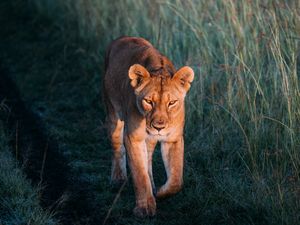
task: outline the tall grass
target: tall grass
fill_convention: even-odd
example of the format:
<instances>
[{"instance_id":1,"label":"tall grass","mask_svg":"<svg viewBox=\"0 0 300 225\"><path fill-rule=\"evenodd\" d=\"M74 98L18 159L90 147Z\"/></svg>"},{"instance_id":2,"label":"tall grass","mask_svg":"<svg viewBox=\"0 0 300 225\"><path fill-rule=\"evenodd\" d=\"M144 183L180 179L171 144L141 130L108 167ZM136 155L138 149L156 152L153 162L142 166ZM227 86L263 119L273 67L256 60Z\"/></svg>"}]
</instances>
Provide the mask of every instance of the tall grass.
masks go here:
<instances>
[{"instance_id":1,"label":"tall grass","mask_svg":"<svg viewBox=\"0 0 300 225\"><path fill-rule=\"evenodd\" d=\"M188 184L199 191L198 197L205 197L200 192L210 193L210 212L205 209L203 200L199 200L200 204L192 203L200 208L195 214L209 215L214 222L212 212L216 212L225 220L231 216L222 211L222 204L247 209L248 223L257 223L254 218L259 218L258 211L264 214L269 224L293 224L297 219L297 212L300 208L299 198L300 150L300 93L299 89L300 51L300 1L258 0L248 1L220 0L216 1L170 0L141 1L75 0L56 1L52 0L31 0L41 14L55 21L67 36L70 29L82 41L92 48L91 54L97 54L99 64L103 62L104 49L110 41L122 35L141 36L151 41L156 47L173 61L177 67L189 64L195 70L196 78L187 99L186 132L186 179ZM186 192L188 201L194 199L190 192ZM209 183L204 188L200 185L203 180ZM211 209L219 204L221 209Z\"/></svg>"}]
</instances>

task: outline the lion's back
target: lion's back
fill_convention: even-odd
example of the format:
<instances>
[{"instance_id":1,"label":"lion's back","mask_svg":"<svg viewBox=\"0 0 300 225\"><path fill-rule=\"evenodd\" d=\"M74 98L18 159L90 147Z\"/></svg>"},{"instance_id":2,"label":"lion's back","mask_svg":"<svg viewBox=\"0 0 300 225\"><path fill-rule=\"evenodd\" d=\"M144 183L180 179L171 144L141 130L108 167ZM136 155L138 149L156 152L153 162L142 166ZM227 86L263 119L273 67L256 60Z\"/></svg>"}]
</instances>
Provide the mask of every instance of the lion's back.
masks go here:
<instances>
[{"instance_id":1,"label":"lion's back","mask_svg":"<svg viewBox=\"0 0 300 225\"><path fill-rule=\"evenodd\" d=\"M145 49L153 48L151 44L143 38L131 37L124 36L119 38L115 40L108 46L105 57L105 65L104 88L103 93L106 98L106 101L109 101L114 107L118 111L122 111L122 108L126 107L128 102L135 98L128 76L128 70L130 66L134 64L139 62L139 61L145 53Z\"/></svg>"},{"instance_id":2,"label":"lion's back","mask_svg":"<svg viewBox=\"0 0 300 225\"><path fill-rule=\"evenodd\" d=\"M142 54L145 50L149 48L153 48L153 47L150 42L142 38L134 37L123 36L111 42L106 51L105 58L105 70L106 72L109 67L123 66L127 66L128 67L136 61L138 56ZM109 69L113 69L115 68L111 68Z\"/></svg>"}]
</instances>

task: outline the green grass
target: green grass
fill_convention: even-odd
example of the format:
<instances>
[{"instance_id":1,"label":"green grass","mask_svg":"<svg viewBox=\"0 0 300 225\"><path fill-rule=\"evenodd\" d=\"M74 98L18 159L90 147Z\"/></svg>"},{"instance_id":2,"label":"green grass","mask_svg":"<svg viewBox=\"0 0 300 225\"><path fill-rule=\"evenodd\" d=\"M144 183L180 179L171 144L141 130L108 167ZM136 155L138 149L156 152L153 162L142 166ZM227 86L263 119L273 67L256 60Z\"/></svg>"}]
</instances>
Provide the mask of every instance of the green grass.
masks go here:
<instances>
[{"instance_id":1,"label":"green grass","mask_svg":"<svg viewBox=\"0 0 300 225\"><path fill-rule=\"evenodd\" d=\"M100 94L104 51L109 42L122 35L141 36L151 41L157 48L171 59L178 68L187 64L195 70L196 78L187 99L184 190L172 198L158 203L158 215L154 219L142 221L134 218L131 212L134 206L134 196L131 182L123 191L120 198L113 208L109 223L120 224L275 224L295 224L299 221L300 169L300 84L298 79L300 70L299 48L300 34L300 4L296 1L235 1L231 0L223 1L178 1L147 1L67 0L63 1L31 0L29 4L31 12L25 29L6 28L12 35L2 43L1 49L8 49L1 54L14 72L14 77L26 102L35 112L40 114L51 134L57 138L63 152L70 160L70 165L79 179L86 182L88 189L95 197L90 203L97 210L99 218L104 218L111 206L116 193L109 189L109 180L111 152L104 127L104 113ZM160 156L157 150L155 166L157 184L161 184L165 179Z\"/></svg>"},{"instance_id":2,"label":"green grass","mask_svg":"<svg viewBox=\"0 0 300 225\"><path fill-rule=\"evenodd\" d=\"M54 217L54 215L42 209L40 205L39 196L39 188L35 188L31 186L30 181L26 179L18 163L14 158L8 146L8 141L9 139L5 133L2 122L0 120L0 225L18 225L22 224L35 225L53 225L58 224Z\"/></svg>"}]
</instances>

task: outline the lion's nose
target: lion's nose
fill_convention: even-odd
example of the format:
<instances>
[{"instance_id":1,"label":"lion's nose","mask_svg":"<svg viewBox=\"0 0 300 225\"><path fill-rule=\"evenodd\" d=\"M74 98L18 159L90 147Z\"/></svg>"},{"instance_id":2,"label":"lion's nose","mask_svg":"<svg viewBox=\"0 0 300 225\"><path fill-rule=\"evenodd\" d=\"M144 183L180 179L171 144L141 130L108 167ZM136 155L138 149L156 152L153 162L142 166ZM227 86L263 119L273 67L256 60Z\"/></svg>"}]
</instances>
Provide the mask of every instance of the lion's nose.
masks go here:
<instances>
[{"instance_id":1,"label":"lion's nose","mask_svg":"<svg viewBox=\"0 0 300 225\"><path fill-rule=\"evenodd\" d=\"M152 123L152 127L159 131L165 128L166 125L165 120L161 119L159 120L154 120Z\"/></svg>"}]
</instances>

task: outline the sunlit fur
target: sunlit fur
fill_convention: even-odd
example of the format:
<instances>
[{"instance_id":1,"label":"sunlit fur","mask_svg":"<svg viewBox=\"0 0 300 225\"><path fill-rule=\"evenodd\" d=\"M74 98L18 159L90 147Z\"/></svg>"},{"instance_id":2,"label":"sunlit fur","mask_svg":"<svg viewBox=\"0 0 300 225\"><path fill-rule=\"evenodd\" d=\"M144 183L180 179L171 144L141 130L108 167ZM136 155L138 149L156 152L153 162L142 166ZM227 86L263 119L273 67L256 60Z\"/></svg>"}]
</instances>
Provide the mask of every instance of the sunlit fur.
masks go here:
<instances>
[{"instance_id":1,"label":"sunlit fur","mask_svg":"<svg viewBox=\"0 0 300 225\"><path fill-rule=\"evenodd\" d=\"M186 66L176 71L172 63L160 53L147 41L141 38L123 37L114 41L109 47L106 55L104 85L104 94L107 111L107 125L112 144L114 154L112 167L111 182L119 185L127 179L124 148L127 154L134 184L136 199L135 215L141 217L154 215L156 211L155 188L152 172L152 156L156 143L160 140L163 159L168 179L166 183L156 193L156 198L163 198L176 193L181 189L183 181L183 162L184 142L183 138L184 116L184 99L194 77L193 69Z\"/></svg>"},{"instance_id":2,"label":"sunlit fur","mask_svg":"<svg viewBox=\"0 0 300 225\"><path fill-rule=\"evenodd\" d=\"M184 118L182 115L184 115L184 103L185 91L175 82L169 77L165 78L160 76L156 77L152 77L150 80L137 97L137 105L140 112L145 115L146 119L147 132L151 135L160 136L159 139L161 139L173 133L174 129L178 129L178 124L183 122ZM160 119L166 121L165 128L159 131L152 127L151 122ZM148 104L144 99L148 99L152 101L152 105ZM170 101L176 101L176 103L169 106Z\"/></svg>"}]
</instances>

